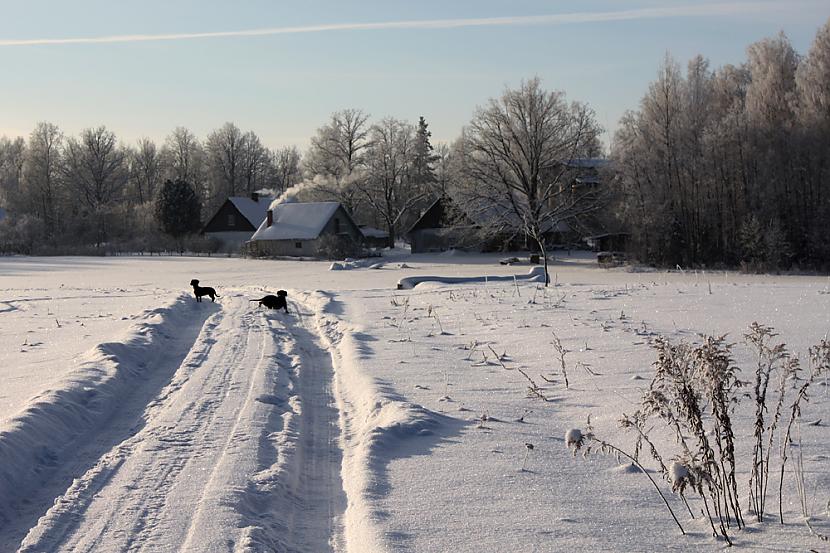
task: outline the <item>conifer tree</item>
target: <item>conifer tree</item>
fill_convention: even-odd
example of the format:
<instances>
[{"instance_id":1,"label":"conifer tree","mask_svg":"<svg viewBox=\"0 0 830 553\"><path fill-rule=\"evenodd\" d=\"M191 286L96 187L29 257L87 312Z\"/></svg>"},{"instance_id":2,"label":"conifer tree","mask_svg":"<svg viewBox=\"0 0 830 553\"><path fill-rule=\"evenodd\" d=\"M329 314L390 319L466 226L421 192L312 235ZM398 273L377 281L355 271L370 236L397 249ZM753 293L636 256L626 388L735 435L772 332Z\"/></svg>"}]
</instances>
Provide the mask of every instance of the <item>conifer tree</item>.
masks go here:
<instances>
[{"instance_id":1,"label":"conifer tree","mask_svg":"<svg viewBox=\"0 0 830 553\"><path fill-rule=\"evenodd\" d=\"M162 187L156 202L156 216L163 231L177 240L181 252L182 246L181 240L183 236L197 231L201 227L200 214L200 205L198 197L190 184L180 178L173 181L168 179Z\"/></svg>"},{"instance_id":2,"label":"conifer tree","mask_svg":"<svg viewBox=\"0 0 830 553\"><path fill-rule=\"evenodd\" d=\"M435 154L433 147L430 142L431 133L428 129L428 125L422 115L419 120L415 138L414 151L414 155L412 165L412 179L413 183L419 186L428 186L437 183L437 179L434 170L434 166L440 157Z\"/></svg>"}]
</instances>

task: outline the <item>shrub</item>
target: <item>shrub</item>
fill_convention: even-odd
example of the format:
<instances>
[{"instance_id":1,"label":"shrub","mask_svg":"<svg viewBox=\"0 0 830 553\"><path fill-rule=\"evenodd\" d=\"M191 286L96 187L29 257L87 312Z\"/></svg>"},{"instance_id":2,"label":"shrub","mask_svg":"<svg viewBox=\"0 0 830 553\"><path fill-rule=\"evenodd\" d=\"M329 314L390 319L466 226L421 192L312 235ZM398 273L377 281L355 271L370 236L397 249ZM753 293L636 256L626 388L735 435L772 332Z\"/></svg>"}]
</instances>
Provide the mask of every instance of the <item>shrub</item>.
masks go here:
<instances>
[{"instance_id":1,"label":"shrub","mask_svg":"<svg viewBox=\"0 0 830 553\"><path fill-rule=\"evenodd\" d=\"M351 257L366 257L364 248L358 243L353 240L350 236L342 235L327 234L322 236L318 239L317 256L330 260L340 260Z\"/></svg>"}]
</instances>

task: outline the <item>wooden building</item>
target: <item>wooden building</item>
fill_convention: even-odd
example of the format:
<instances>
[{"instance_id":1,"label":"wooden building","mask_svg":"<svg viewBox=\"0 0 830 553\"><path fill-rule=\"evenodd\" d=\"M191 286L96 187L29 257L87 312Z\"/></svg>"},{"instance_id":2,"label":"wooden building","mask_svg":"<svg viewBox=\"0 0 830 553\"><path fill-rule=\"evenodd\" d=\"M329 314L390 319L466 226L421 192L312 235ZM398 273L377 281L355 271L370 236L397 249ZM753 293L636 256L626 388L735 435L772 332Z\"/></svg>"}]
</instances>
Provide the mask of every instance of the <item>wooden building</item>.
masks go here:
<instances>
[{"instance_id":1,"label":"wooden building","mask_svg":"<svg viewBox=\"0 0 830 553\"><path fill-rule=\"evenodd\" d=\"M262 196L255 192L249 197L231 197L226 200L219 209L203 228L201 233L207 237L216 239L221 243L220 251L227 252L239 252L265 219L268 208L275 198L268 196Z\"/></svg>"},{"instance_id":2,"label":"wooden building","mask_svg":"<svg viewBox=\"0 0 830 553\"><path fill-rule=\"evenodd\" d=\"M267 210L265 218L246 245L246 252L255 257L293 256L306 257L317 256L323 237L333 236L356 243L363 243L363 235L349 214L339 202L294 202L278 204Z\"/></svg>"}]
</instances>

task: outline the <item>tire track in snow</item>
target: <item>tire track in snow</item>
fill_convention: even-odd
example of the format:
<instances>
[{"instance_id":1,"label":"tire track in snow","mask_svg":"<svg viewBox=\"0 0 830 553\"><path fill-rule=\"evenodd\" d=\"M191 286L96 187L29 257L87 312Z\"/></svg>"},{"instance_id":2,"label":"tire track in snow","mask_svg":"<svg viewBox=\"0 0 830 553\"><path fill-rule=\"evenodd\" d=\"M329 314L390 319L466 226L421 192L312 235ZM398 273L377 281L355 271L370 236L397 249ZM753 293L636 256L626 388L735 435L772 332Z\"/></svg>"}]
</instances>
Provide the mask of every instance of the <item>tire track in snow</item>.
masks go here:
<instances>
[{"instance_id":1,"label":"tire track in snow","mask_svg":"<svg viewBox=\"0 0 830 553\"><path fill-rule=\"evenodd\" d=\"M252 310L244 298L228 296L220 313L211 318L169 386L147 407L145 428L103 455L92 469L76 480L25 538L19 551L218 551L261 550L321 552L339 550L339 519L346 506L340 477L340 452L338 446L338 416L331 394L332 367L330 355L319 346L318 338L303 328L285 329L277 316Z\"/></svg>"}]
</instances>

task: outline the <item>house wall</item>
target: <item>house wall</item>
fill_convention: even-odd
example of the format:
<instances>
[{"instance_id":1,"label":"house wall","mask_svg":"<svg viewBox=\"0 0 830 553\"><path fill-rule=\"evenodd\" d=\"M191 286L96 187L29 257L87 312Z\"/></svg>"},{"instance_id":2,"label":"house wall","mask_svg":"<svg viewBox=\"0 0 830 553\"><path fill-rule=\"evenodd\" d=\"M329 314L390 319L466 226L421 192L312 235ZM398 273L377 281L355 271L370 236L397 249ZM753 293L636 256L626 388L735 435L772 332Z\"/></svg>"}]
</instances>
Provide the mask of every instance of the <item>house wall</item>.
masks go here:
<instances>
[{"instance_id":1,"label":"house wall","mask_svg":"<svg viewBox=\"0 0 830 553\"><path fill-rule=\"evenodd\" d=\"M341 235L348 234L354 241L359 242L363 240L363 236L359 228L352 220L341 206L337 209L332 217L326 225L320 235L329 234L339 234ZM339 232L336 232L338 225L339 220Z\"/></svg>"},{"instance_id":2,"label":"house wall","mask_svg":"<svg viewBox=\"0 0 830 553\"><path fill-rule=\"evenodd\" d=\"M202 233L234 232L249 231L249 237L256 229L239 211L228 199L206 225L203 229Z\"/></svg>"},{"instance_id":3,"label":"house wall","mask_svg":"<svg viewBox=\"0 0 830 553\"><path fill-rule=\"evenodd\" d=\"M411 253L424 253L445 251L449 249L468 249L475 250L479 248L480 244L475 235L474 229L464 228L455 229L439 228L426 228L413 231L409 234L411 249Z\"/></svg>"},{"instance_id":4,"label":"house wall","mask_svg":"<svg viewBox=\"0 0 830 553\"><path fill-rule=\"evenodd\" d=\"M249 254L256 257L286 256L307 257L315 256L317 252L317 239L312 240L258 240L249 242L246 246ZM300 245L299 249L296 244Z\"/></svg>"},{"instance_id":5,"label":"house wall","mask_svg":"<svg viewBox=\"0 0 830 553\"><path fill-rule=\"evenodd\" d=\"M246 241L249 241L254 231L243 231L239 232L227 231L225 232L205 232L204 234L206 237L218 240L221 244L219 251L224 253L228 252L233 253L239 253Z\"/></svg>"}]
</instances>

